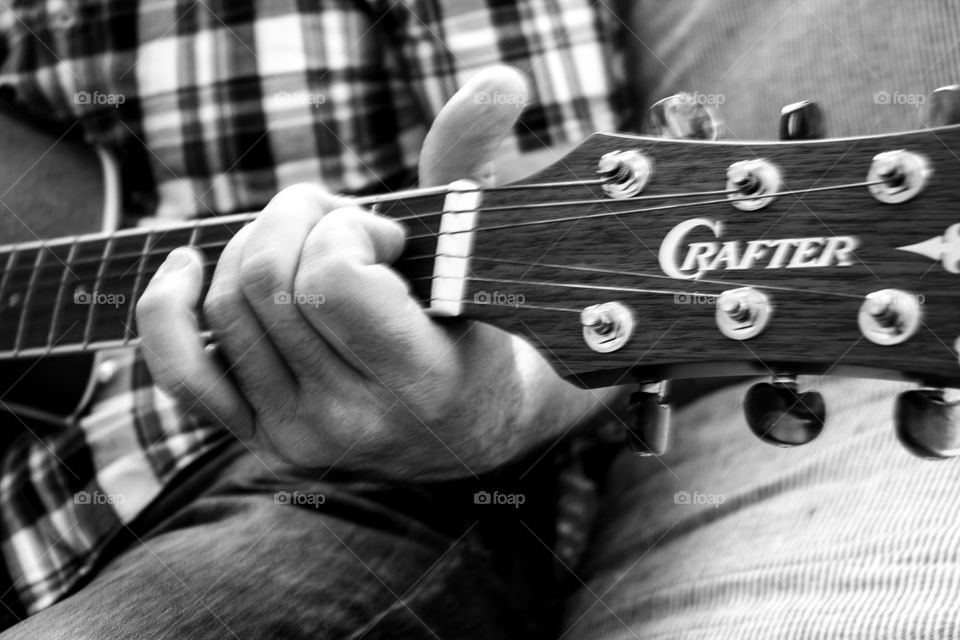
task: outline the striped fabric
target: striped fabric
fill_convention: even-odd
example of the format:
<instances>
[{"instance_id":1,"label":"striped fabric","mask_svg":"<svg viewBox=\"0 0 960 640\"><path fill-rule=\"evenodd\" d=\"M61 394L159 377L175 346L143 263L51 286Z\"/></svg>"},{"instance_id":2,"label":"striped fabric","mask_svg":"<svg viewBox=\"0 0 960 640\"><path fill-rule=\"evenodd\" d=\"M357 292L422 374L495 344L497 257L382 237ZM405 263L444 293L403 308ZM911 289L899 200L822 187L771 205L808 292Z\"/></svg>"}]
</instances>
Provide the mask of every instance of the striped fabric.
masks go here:
<instances>
[{"instance_id":1,"label":"striped fabric","mask_svg":"<svg viewBox=\"0 0 960 640\"><path fill-rule=\"evenodd\" d=\"M661 462L624 457L613 467L595 533L581 575L586 585L571 599L564 626L564 639L759 640L868 638L927 639L960 637L960 466L957 461L934 463L915 459L895 441L892 418L894 398L904 385L867 380L801 379L801 387L818 389L826 398L828 425L820 439L799 449L780 450L757 441L744 424L741 402L747 386L717 392L675 415L673 448ZM650 100L682 90L726 98L719 106L731 139L776 139L778 109L787 103L810 97L824 107L829 135L859 136L918 127L916 101L938 86L960 82L960 3L943 0L925 2L792 0L703 2L688 0L667 2L630 3L636 12L632 25L644 44L633 41L632 73L643 80L640 89Z\"/></svg>"},{"instance_id":2,"label":"striped fabric","mask_svg":"<svg viewBox=\"0 0 960 640\"><path fill-rule=\"evenodd\" d=\"M79 121L89 141L117 152L124 160L146 156L157 202L157 217L176 219L259 209L280 189L301 181L320 183L335 191L360 193L412 185L424 132L444 102L476 70L495 63L512 63L529 77L533 99L504 149L513 153L576 141L598 129L615 129L611 101L616 85L610 67L609 17L603 6L584 0L328 0L320 3L289 0L0 0L0 87L37 114L65 122ZM180 416L169 399L152 387L140 360L130 354L118 356L111 381L79 423L38 438L26 437L0 458L0 547L26 611L33 613L63 597L100 559L106 541L147 506L179 470L227 436L226 431Z\"/></svg>"},{"instance_id":3,"label":"striped fabric","mask_svg":"<svg viewBox=\"0 0 960 640\"><path fill-rule=\"evenodd\" d=\"M747 640L874 638L925 639L960 638L960 464L916 459L898 444L892 429L894 395L909 386L878 381L801 379L801 383L824 394L828 409L828 427L817 441L796 449L776 449L756 439L743 422L741 402L747 387L742 385L709 396L676 415L674 447L662 462L623 456L615 464L582 576L587 584L570 602L564 627L566 639Z\"/></svg>"},{"instance_id":4,"label":"striped fabric","mask_svg":"<svg viewBox=\"0 0 960 640\"><path fill-rule=\"evenodd\" d=\"M960 83L960 5L949 0L926 0L921 3L886 0L775 0L757 3L745 0L661 2L657 0L622 1L624 17L632 32L625 37L630 84L635 94L635 114L642 115L648 104L683 89L716 101L726 126L725 137L732 140L777 139L779 110L784 106L802 99L816 99L825 112L827 132L830 137L859 136L914 129L920 126L917 106L933 88Z\"/></svg>"}]
</instances>

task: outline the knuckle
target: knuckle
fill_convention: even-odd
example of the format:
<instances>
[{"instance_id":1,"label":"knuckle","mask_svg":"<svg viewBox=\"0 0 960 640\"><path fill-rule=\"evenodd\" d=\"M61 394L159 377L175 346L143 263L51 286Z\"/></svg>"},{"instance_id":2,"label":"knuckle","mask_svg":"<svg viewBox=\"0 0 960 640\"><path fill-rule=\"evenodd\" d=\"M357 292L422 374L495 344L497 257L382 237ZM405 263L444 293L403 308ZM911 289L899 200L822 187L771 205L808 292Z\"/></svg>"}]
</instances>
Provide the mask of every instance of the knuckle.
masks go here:
<instances>
[{"instance_id":1,"label":"knuckle","mask_svg":"<svg viewBox=\"0 0 960 640\"><path fill-rule=\"evenodd\" d=\"M236 321L243 309L243 303L240 294L236 292L218 291L211 291L206 297L203 304L203 315L214 331L223 331L228 328L231 323Z\"/></svg>"},{"instance_id":2,"label":"knuckle","mask_svg":"<svg viewBox=\"0 0 960 640\"><path fill-rule=\"evenodd\" d=\"M280 262L275 255L268 251L257 251L248 258L242 261L240 273L240 284L244 294L253 303L258 303L272 298L275 293L280 292L283 287L283 281Z\"/></svg>"},{"instance_id":3,"label":"knuckle","mask_svg":"<svg viewBox=\"0 0 960 640\"><path fill-rule=\"evenodd\" d=\"M296 303L302 308L320 306L316 303L322 300L322 306L326 311L331 312L343 301L344 296L343 291L350 289L350 284L355 278L354 272L355 266L338 256L322 256L303 262L294 279L294 287L298 295Z\"/></svg>"}]
</instances>

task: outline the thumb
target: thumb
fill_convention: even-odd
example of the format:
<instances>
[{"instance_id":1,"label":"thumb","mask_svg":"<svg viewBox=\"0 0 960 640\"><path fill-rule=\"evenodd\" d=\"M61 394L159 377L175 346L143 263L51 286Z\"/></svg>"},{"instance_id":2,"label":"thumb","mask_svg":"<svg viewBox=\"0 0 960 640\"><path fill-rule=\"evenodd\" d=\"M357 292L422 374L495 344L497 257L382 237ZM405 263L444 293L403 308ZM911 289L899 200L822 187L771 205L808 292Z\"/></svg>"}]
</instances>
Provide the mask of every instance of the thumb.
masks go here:
<instances>
[{"instance_id":1,"label":"thumb","mask_svg":"<svg viewBox=\"0 0 960 640\"><path fill-rule=\"evenodd\" d=\"M471 179L482 181L489 175L489 166L504 139L518 119L528 99L527 81L518 70L507 66L494 66L477 73L453 96L441 110L426 136L420 157L419 172L421 186L427 187L445 184L460 179Z\"/></svg>"}]
</instances>

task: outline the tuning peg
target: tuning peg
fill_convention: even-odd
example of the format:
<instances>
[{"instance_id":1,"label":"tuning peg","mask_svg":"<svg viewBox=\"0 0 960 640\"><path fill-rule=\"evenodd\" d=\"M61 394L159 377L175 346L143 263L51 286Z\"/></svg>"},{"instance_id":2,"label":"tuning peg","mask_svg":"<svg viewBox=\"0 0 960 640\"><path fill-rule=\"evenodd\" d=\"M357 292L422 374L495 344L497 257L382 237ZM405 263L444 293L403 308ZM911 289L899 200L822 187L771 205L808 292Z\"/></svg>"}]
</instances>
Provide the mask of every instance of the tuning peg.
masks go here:
<instances>
[{"instance_id":1,"label":"tuning peg","mask_svg":"<svg viewBox=\"0 0 960 640\"><path fill-rule=\"evenodd\" d=\"M750 388L744 400L745 415L750 429L762 440L774 445L787 447L805 444L815 439L822 431L826 417L826 410L823 397L816 391L799 392L795 376L775 376L770 383L759 383Z\"/></svg>"},{"instance_id":2,"label":"tuning peg","mask_svg":"<svg viewBox=\"0 0 960 640\"><path fill-rule=\"evenodd\" d=\"M824 138L825 134L823 113L815 101L805 100L784 106L780 112L779 140L808 140Z\"/></svg>"},{"instance_id":3,"label":"tuning peg","mask_svg":"<svg viewBox=\"0 0 960 640\"><path fill-rule=\"evenodd\" d=\"M957 402L946 402L943 389L922 388L904 392L898 395L895 408L895 426L897 437L907 450L919 457L927 459L944 459L960 455L960 411Z\"/></svg>"},{"instance_id":4,"label":"tuning peg","mask_svg":"<svg viewBox=\"0 0 960 640\"><path fill-rule=\"evenodd\" d=\"M705 94L692 94L681 92L657 102L649 109L641 124L641 132L647 135L672 139L691 139L716 140L719 136L722 124L716 111L700 98Z\"/></svg>"},{"instance_id":5,"label":"tuning peg","mask_svg":"<svg viewBox=\"0 0 960 640\"><path fill-rule=\"evenodd\" d=\"M628 443L632 451L639 456L658 456L664 454L669 444L670 422L670 408L665 399L668 385L667 380L654 384L642 385L639 391L631 395L629 407L631 414L635 416L634 426L627 425L626 430Z\"/></svg>"},{"instance_id":6,"label":"tuning peg","mask_svg":"<svg viewBox=\"0 0 960 640\"><path fill-rule=\"evenodd\" d=\"M920 114L921 122L924 126L930 128L960 124L960 85L952 85L936 89L927 96Z\"/></svg>"}]
</instances>

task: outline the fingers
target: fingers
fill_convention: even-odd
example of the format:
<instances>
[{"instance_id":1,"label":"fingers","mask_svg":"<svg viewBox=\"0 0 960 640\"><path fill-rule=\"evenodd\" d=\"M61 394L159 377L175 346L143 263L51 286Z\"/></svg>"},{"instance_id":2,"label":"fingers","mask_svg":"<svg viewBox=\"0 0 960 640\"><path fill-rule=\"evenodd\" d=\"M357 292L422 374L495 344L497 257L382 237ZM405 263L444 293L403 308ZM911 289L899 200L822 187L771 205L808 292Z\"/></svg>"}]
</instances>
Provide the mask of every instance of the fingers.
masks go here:
<instances>
[{"instance_id":1,"label":"fingers","mask_svg":"<svg viewBox=\"0 0 960 640\"><path fill-rule=\"evenodd\" d=\"M205 316L226 359L238 387L258 417L273 422L284 419L283 411L296 409L297 381L272 342L270 335L275 326L262 324L244 296L241 280L241 260L244 244L253 228L247 225L228 244L221 255L203 307ZM241 436L250 439L254 434L248 433Z\"/></svg>"},{"instance_id":2,"label":"fingers","mask_svg":"<svg viewBox=\"0 0 960 640\"><path fill-rule=\"evenodd\" d=\"M489 182L491 164L503 140L517 121L528 98L528 85L518 70L505 66L495 66L482 71L470 79L441 110L426 137L420 156L419 175L422 186L442 185L460 179L472 179L484 182Z\"/></svg>"},{"instance_id":3,"label":"fingers","mask_svg":"<svg viewBox=\"0 0 960 640\"><path fill-rule=\"evenodd\" d=\"M402 251L403 233L398 224L360 209L339 209L330 213L315 226L304 243L295 283L298 292L322 292L325 302L320 305L298 305L305 318L354 369L366 377L389 385L391 381L412 382L437 361L450 345L445 333L427 317L420 305L411 297L406 281L386 265Z\"/></svg>"},{"instance_id":4,"label":"fingers","mask_svg":"<svg viewBox=\"0 0 960 640\"><path fill-rule=\"evenodd\" d=\"M319 199L307 184L286 189L274 197L249 228L238 259L239 283L247 302L258 318L261 326L269 328L270 339L297 379L320 376L334 369L338 357L301 314L296 303L319 304L323 302L323 293L298 291L295 287L295 279L303 243L311 230L327 212L331 203Z\"/></svg>"},{"instance_id":5,"label":"fingers","mask_svg":"<svg viewBox=\"0 0 960 640\"><path fill-rule=\"evenodd\" d=\"M196 310L202 286L202 257L195 251L184 247L173 251L151 280L136 307L137 320L143 355L156 383L176 398L187 411L196 408L206 411L224 423L226 427L237 432L249 432L252 428L250 410L217 359L205 349L198 325Z\"/></svg>"}]
</instances>

